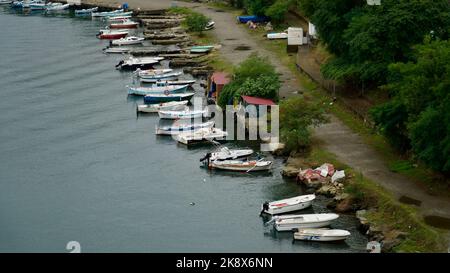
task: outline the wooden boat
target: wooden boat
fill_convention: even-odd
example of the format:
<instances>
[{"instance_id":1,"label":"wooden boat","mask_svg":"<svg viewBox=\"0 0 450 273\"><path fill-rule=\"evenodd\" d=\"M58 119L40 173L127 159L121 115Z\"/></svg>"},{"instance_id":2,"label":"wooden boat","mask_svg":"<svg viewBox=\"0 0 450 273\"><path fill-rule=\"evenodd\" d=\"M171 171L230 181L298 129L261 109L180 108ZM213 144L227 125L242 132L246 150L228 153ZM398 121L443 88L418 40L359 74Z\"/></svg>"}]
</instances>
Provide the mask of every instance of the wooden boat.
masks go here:
<instances>
[{"instance_id":1,"label":"wooden boat","mask_svg":"<svg viewBox=\"0 0 450 273\"><path fill-rule=\"evenodd\" d=\"M323 213L319 214L314 214L292 215L275 216L273 217L275 229L279 231L290 231L298 229L311 228L317 228L329 226L333 220L335 220L340 216L334 213Z\"/></svg>"},{"instance_id":2,"label":"wooden boat","mask_svg":"<svg viewBox=\"0 0 450 273\"><path fill-rule=\"evenodd\" d=\"M163 111L174 111L183 110L189 107L185 106L187 105L188 101L171 101L173 102L162 103L152 104L148 104L138 105L137 107L137 111L139 112L152 113L156 113L162 110Z\"/></svg>"},{"instance_id":3,"label":"wooden boat","mask_svg":"<svg viewBox=\"0 0 450 273\"><path fill-rule=\"evenodd\" d=\"M130 52L131 50L130 48L120 47L106 47L108 48L104 48L103 51L104 53L115 54L125 54Z\"/></svg>"},{"instance_id":4,"label":"wooden boat","mask_svg":"<svg viewBox=\"0 0 450 273\"><path fill-rule=\"evenodd\" d=\"M288 38L288 34L284 32L280 32L282 33L268 33L267 36L268 39L286 39Z\"/></svg>"},{"instance_id":5,"label":"wooden boat","mask_svg":"<svg viewBox=\"0 0 450 273\"><path fill-rule=\"evenodd\" d=\"M97 11L98 9L98 7L94 7L94 8L85 9L75 10L74 12L76 16L84 16L91 15L92 13Z\"/></svg>"},{"instance_id":6,"label":"wooden boat","mask_svg":"<svg viewBox=\"0 0 450 273\"><path fill-rule=\"evenodd\" d=\"M201 118L208 112L205 110L192 110L186 109L188 110L176 111L172 110L170 111L162 110L158 112L159 117L163 119L188 119Z\"/></svg>"},{"instance_id":7,"label":"wooden boat","mask_svg":"<svg viewBox=\"0 0 450 273\"><path fill-rule=\"evenodd\" d=\"M120 31L104 30L100 30L100 33L96 36L100 39L110 39L110 40L123 38L127 36L129 32L125 31Z\"/></svg>"},{"instance_id":8,"label":"wooden boat","mask_svg":"<svg viewBox=\"0 0 450 273\"><path fill-rule=\"evenodd\" d=\"M294 240L317 241L327 242L332 241L339 241L346 240L351 234L350 232L346 230L336 229L301 229L294 233Z\"/></svg>"},{"instance_id":9,"label":"wooden boat","mask_svg":"<svg viewBox=\"0 0 450 273\"><path fill-rule=\"evenodd\" d=\"M215 47L210 45L208 46L193 46L189 49L190 51L190 53L205 53L210 51Z\"/></svg>"},{"instance_id":10,"label":"wooden boat","mask_svg":"<svg viewBox=\"0 0 450 273\"><path fill-rule=\"evenodd\" d=\"M218 169L232 171L248 172L255 171L265 171L270 170L272 165L272 161L256 160L245 161L233 160L227 160L219 161L221 160L216 160L214 161L210 161L209 165L208 167L212 169Z\"/></svg>"},{"instance_id":11,"label":"wooden boat","mask_svg":"<svg viewBox=\"0 0 450 273\"><path fill-rule=\"evenodd\" d=\"M132 36L128 37L127 37L112 41L111 44L116 46L129 45L142 44L142 43L144 40L144 38Z\"/></svg>"},{"instance_id":12,"label":"wooden boat","mask_svg":"<svg viewBox=\"0 0 450 273\"><path fill-rule=\"evenodd\" d=\"M118 10L111 11L105 12L91 12L91 16L94 17L100 17L115 16L124 12L123 8Z\"/></svg>"},{"instance_id":13,"label":"wooden boat","mask_svg":"<svg viewBox=\"0 0 450 273\"><path fill-rule=\"evenodd\" d=\"M216 150L206 154L200 161L204 161L209 159L210 161L219 160L232 160L240 158L245 158L253 154L255 152L251 149L230 149L226 147L221 147L217 149Z\"/></svg>"},{"instance_id":14,"label":"wooden boat","mask_svg":"<svg viewBox=\"0 0 450 273\"><path fill-rule=\"evenodd\" d=\"M268 202L263 203L261 213L266 213L271 215L285 213L304 209L310 207L313 201L316 197L313 193L308 195L303 195L290 198L276 201Z\"/></svg>"},{"instance_id":15,"label":"wooden boat","mask_svg":"<svg viewBox=\"0 0 450 273\"><path fill-rule=\"evenodd\" d=\"M166 95L184 93L187 89L188 85L185 85L181 86L163 86L141 87L129 87L128 90L128 94L135 95L139 95L143 96L150 95Z\"/></svg>"},{"instance_id":16,"label":"wooden boat","mask_svg":"<svg viewBox=\"0 0 450 273\"><path fill-rule=\"evenodd\" d=\"M214 121L210 121L208 122L196 124L177 124L169 126L161 127L156 128L156 134L159 135L176 135L180 133L186 132L190 132L198 130L204 128L212 128L214 125Z\"/></svg>"},{"instance_id":17,"label":"wooden boat","mask_svg":"<svg viewBox=\"0 0 450 273\"><path fill-rule=\"evenodd\" d=\"M123 20L125 21L111 23L110 26L111 29L126 29L137 28L137 27L139 24L140 23L129 20Z\"/></svg>"},{"instance_id":18,"label":"wooden boat","mask_svg":"<svg viewBox=\"0 0 450 273\"><path fill-rule=\"evenodd\" d=\"M70 5L71 4L63 4L59 3L55 3L51 5L48 5L46 8L46 12L53 12L60 11L64 10L69 9Z\"/></svg>"},{"instance_id":19,"label":"wooden boat","mask_svg":"<svg viewBox=\"0 0 450 273\"><path fill-rule=\"evenodd\" d=\"M143 69L147 69L152 67L156 64L165 58L159 57L147 57L137 58L129 57L131 58L125 60L121 60L116 66L116 69L129 70L135 70L138 68Z\"/></svg>"},{"instance_id":20,"label":"wooden boat","mask_svg":"<svg viewBox=\"0 0 450 273\"><path fill-rule=\"evenodd\" d=\"M156 75L146 74L140 75L140 81L143 82L149 82L151 83L159 80L168 79L175 79L179 76L182 75L182 72L169 72L171 73L155 74Z\"/></svg>"},{"instance_id":21,"label":"wooden boat","mask_svg":"<svg viewBox=\"0 0 450 273\"><path fill-rule=\"evenodd\" d=\"M194 93L178 93L174 94L153 94L144 96L144 103L149 104L164 102L179 101L188 101L196 94Z\"/></svg>"},{"instance_id":22,"label":"wooden boat","mask_svg":"<svg viewBox=\"0 0 450 273\"><path fill-rule=\"evenodd\" d=\"M224 139L228 134L228 133L220 129L216 128L203 128L192 132L184 133L177 134L175 138L178 142L179 142L186 145L191 145L197 143L208 141L215 141Z\"/></svg>"}]
</instances>

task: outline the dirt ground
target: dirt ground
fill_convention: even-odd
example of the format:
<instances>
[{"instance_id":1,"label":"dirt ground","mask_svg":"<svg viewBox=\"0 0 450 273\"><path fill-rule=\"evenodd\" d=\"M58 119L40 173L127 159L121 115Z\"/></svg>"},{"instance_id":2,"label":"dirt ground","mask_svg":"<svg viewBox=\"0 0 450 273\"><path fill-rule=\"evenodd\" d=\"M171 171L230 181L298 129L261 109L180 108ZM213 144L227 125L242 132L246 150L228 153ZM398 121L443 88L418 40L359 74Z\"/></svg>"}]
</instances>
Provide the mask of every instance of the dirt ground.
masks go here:
<instances>
[{"instance_id":1,"label":"dirt ground","mask_svg":"<svg viewBox=\"0 0 450 273\"><path fill-rule=\"evenodd\" d=\"M420 186L401 175L391 172L375 150L364 143L363 139L335 117L332 116L330 123L322 125L314 131L315 137L319 139L327 150L336 155L339 160L360 172L366 177L381 185L399 198L405 196L422 201L419 210L422 215L436 215L450 219L450 199L443 197L431 196ZM273 52L268 51L249 36L243 26L239 26L234 15L227 12L219 11L204 4L162 0L128 0L130 8L153 9L159 9L168 8L173 5L193 8L211 18L216 23L213 32L222 45L221 54L233 64L238 64L254 51L263 56L267 56L280 74L283 83L280 92L280 97L289 97L295 95L302 87L290 70L281 63ZM118 6L122 2L107 0L89 0L84 2L98 2L109 3L113 6ZM235 50L240 46L247 46L250 50Z\"/></svg>"}]
</instances>

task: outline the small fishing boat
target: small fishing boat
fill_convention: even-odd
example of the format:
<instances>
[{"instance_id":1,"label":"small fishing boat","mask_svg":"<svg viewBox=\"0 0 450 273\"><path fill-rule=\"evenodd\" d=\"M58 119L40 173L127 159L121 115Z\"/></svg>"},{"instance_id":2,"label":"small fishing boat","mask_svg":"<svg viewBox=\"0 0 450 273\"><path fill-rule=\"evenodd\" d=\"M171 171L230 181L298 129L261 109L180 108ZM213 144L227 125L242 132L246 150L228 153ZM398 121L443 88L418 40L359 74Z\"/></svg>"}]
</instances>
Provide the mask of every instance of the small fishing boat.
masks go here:
<instances>
[{"instance_id":1,"label":"small fishing boat","mask_svg":"<svg viewBox=\"0 0 450 273\"><path fill-rule=\"evenodd\" d=\"M271 215L285 213L304 209L310 207L313 201L316 197L313 193L308 195L303 195L290 198L276 201L268 202L263 203L261 209L262 207L261 213L266 213Z\"/></svg>"},{"instance_id":2,"label":"small fishing boat","mask_svg":"<svg viewBox=\"0 0 450 273\"><path fill-rule=\"evenodd\" d=\"M120 47L107 47L103 49L104 54L105 53L114 54L125 54L130 52L131 50L130 48Z\"/></svg>"},{"instance_id":3,"label":"small fishing boat","mask_svg":"<svg viewBox=\"0 0 450 273\"><path fill-rule=\"evenodd\" d=\"M34 11L39 10L44 10L46 9L48 5L44 2L31 2L28 7L32 10Z\"/></svg>"},{"instance_id":4,"label":"small fishing boat","mask_svg":"<svg viewBox=\"0 0 450 273\"><path fill-rule=\"evenodd\" d=\"M173 69L168 68L166 69L152 69L144 70L138 69L133 73L139 74L137 75L141 74L145 75L146 74L154 75L155 74L160 74L169 73L173 71Z\"/></svg>"},{"instance_id":5,"label":"small fishing boat","mask_svg":"<svg viewBox=\"0 0 450 273\"><path fill-rule=\"evenodd\" d=\"M140 81L143 82L152 83L159 80L168 79L175 79L179 76L182 75L182 72L169 72L171 73L155 74L153 75L149 74L145 74L139 75L140 77Z\"/></svg>"},{"instance_id":6,"label":"small fishing boat","mask_svg":"<svg viewBox=\"0 0 450 273\"><path fill-rule=\"evenodd\" d=\"M200 161L203 161L209 159L210 161L221 160L232 160L240 158L244 158L248 157L254 153L255 152L251 149L230 149L226 147L220 147L220 148L216 150L206 154Z\"/></svg>"},{"instance_id":7,"label":"small fishing boat","mask_svg":"<svg viewBox=\"0 0 450 273\"><path fill-rule=\"evenodd\" d=\"M261 159L259 160L242 161L236 160L227 160L219 161L221 160L210 161L209 166L207 166L211 169L218 169L232 171L248 172L257 171L266 171L270 170L272 165L272 161L265 161Z\"/></svg>"},{"instance_id":8,"label":"small fishing boat","mask_svg":"<svg viewBox=\"0 0 450 273\"><path fill-rule=\"evenodd\" d=\"M284 32L280 32L282 33L268 33L267 36L268 39L287 39L288 37L288 33Z\"/></svg>"},{"instance_id":9,"label":"small fishing boat","mask_svg":"<svg viewBox=\"0 0 450 273\"><path fill-rule=\"evenodd\" d=\"M122 21L118 22L111 23L110 26L111 29L125 29L138 28L136 27L140 24L137 22L135 22L127 19L127 20Z\"/></svg>"},{"instance_id":10,"label":"small fishing boat","mask_svg":"<svg viewBox=\"0 0 450 273\"><path fill-rule=\"evenodd\" d=\"M180 133L186 132L190 132L198 130L202 128L212 128L214 125L214 121L209 121L209 122L193 124L178 124L162 127L157 127L156 130L156 134L159 135L176 135Z\"/></svg>"},{"instance_id":11,"label":"small fishing boat","mask_svg":"<svg viewBox=\"0 0 450 273\"><path fill-rule=\"evenodd\" d=\"M206 110L192 110L186 109L188 110L178 111L168 111L162 110L158 112L159 117L163 119L188 119L201 118L208 113L207 112Z\"/></svg>"},{"instance_id":12,"label":"small fishing boat","mask_svg":"<svg viewBox=\"0 0 450 273\"><path fill-rule=\"evenodd\" d=\"M149 104L164 102L179 101L190 101L190 99L196 94L192 92L193 93L185 93L165 94L153 94L144 96L144 103Z\"/></svg>"},{"instance_id":13,"label":"small fishing boat","mask_svg":"<svg viewBox=\"0 0 450 273\"><path fill-rule=\"evenodd\" d=\"M70 4L63 4L59 3L55 3L46 7L46 12L53 12L62 11L70 8Z\"/></svg>"},{"instance_id":14,"label":"small fishing boat","mask_svg":"<svg viewBox=\"0 0 450 273\"><path fill-rule=\"evenodd\" d=\"M131 11L127 12L119 12L112 14L104 16L103 17L104 20L108 20L109 22L109 18L112 17L126 17L130 18L132 16L133 12Z\"/></svg>"},{"instance_id":15,"label":"small fishing boat","mask_svg":"<svg viewBox=\"0 0 450 273\"><path fill-rule=\"evenodd\" d=\"M116 40L112 41L111 44L116 46L129 45L142 44L142 43L144 40L144 38L132 36L124 38L123 38Z\"/></svg>"},{"instance_id":16,"label":"small fishing boat","mask_svg":"<svg viewBox=\"0 0 450 273\"><path fill-rule=\"evenodd\" d=\"M190 53L205 53L210 51L215 47L211 45L207 45L209 46L192 46L190 49Z\"/></svg>"},{"instance_id":17,"label":"small fishing boat","mask_svg":"<svg viewBox=\"0 0 450 273\"><path fill-rule=\"evenodd\" d=\"M298 229L311 228L317 228L329 226L333 220L335 220L340 216L334 213L322 213L318 214L314 214L292 215L274 216L270 223L273 219L274 223L275 229L279 231L290 231Z\"/></svg>"},{"instance_id":18,"label":"small fishing boat","mask_svg":"<svg viewBox=\"0 0 450 273\"><path fill-rule=\"evenodd\" d=\"M94 8L85 9L75 10L74 12L76 16L84 16L91 15L92 13L97 11L98 9L98 7L92 7Z\"/></svg>"},{"instance_id":19,"label":"small fishing boat","mask_svg":"<svg viewBox=\"0 0 450 273\"><path fill-rule=\"evenodd\" d=\"M336 229L329 229L323 228L325 229L301 229L294 233L294 240L317 241L327 242L334 241L339 241L346 240L351 234L350 232L346 230Z\"/></svg>"},{"instance_id":20,"label":"small fishing boat","mask_svg":"<svg viewBox=\"0 0 450 273\"><path fill-rule=\"evenodd\" d=\"M184 93L187 89L188 85L184 85L182 86L162 86L140 87L128 87L128 94L133 95L139 95L143 96L150 95L166 95Z\"/></svg>"},{"instance_id":21,"label":"small fishing boat","mask_svg":"<svg viewBox=\"0 0 450 273\"><path fill-rule=\"evenodd\" d=\"M13 2L14 1L8 0L0 0L0 5L12 4Z\"/></svg>"},{"instance_id":22,"label":"small fishing boat","mask_svg":"<svg viewBox=\"0 0 450 273\"><path fill-rule=\"evenodd\" d=\"M131 58L125 60L121 60L116 66L116 69L129 70L135 70L138 68L143 69L147 69L152 67L159 62L165 58L159 57L145 57L139 58L129 57Z\"/></svg>"},{"instance_id":23,"label":"small fishing boat","mask_svg":"<svg viewBox=\"0 0 450 273\"><path fill-rule=\"evenodd\" d=\"M106 17L103 19L107 21L111 24L112 23L119 23L123 22L128 21L130 20L132 16L131 15L127 15L125 16L114 16Z\"/></svg>"},{"instance_id":24,"label":"small fishing boat","mask_svg":"<svg viewBox=\"0 0 450 273\"><path fill-rule=\"evenodd\" d=\"M119 9L119 10L110 11L106 12L91 12L91 16L94 17L99 17L116 16L118 14L123 13L124 11L123 9Z\"/></svg>"},{"instance_id":25,"label":"small fishing boat","mask_svg":"<svg viewBox=\"0 0 450 273\"><path fill-rule=\"evenodd\" d=\"M228 133L220 129L216 128L203 128L192 132L184 133L177 134L175 138L178 142L179 142L186 145L191 145L197 143L208 141L215 141L224 139L228 134Z\"/></svg>"},{"instance_id":26,"label":"small fishing boat","mask_svg":"<svg viewBox=\"0 0 450 273\"><path fill-rule=\"evenodd\" d=\"M125 31L120 31L104 30L100 30L99 34L97 34L97 37L100 39L108 39L110 40L123 38L127 36L129 32Z\"/></svg>"},{"instance_id":27,"label":"small fishing boat","mask_svg":"<svg viewBox=\"0 0 450 273\"><path fill-rule=\"evenodd\" d=\"M148 104L138 105L137 107L137 111L140 112L151 113L155 113L161 111L174 111L183 110L187 108L186 104L187 105L188 101L174 101L165 103Z\"/></svg>"},{"instance_id":28,"label":"small fishing boat","mask_svg":"<svg viewBox=\"0 0 450 273\"><path fill-rule=\"evenodd\" d=\"M195 83L197 81L193 80L171 80L173 81L167 80L156 80L146 79L145 83L151 83L155 84L159 86L172 85L189 85L189 86Z\"/></svg>"}]
</instances>

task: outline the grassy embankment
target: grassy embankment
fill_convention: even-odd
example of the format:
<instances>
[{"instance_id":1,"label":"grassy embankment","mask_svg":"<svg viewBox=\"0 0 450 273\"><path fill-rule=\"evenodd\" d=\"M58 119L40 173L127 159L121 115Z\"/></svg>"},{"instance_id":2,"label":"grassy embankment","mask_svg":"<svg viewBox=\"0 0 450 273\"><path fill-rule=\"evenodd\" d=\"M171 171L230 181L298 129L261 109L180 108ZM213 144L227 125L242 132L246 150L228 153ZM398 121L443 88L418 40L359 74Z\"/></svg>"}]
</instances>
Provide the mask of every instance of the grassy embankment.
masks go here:
<instances>
[{"instance_id":1,"label":"grassy embankment","mask_svg":"<svg viewBox=\"0 0 450 273\"><path fill-rule=\"evenodd\" d=\"M438 230L426 225L415 209L410 206L399 203L391 194L374 182L364 177L351 168L338 161L335 156L322 149L320 143L315 142L310 152L304 159L304 163L308 166L317 166L324 162L331 162L339 169L345 169L348 175L345 190L355 198L364 201L367 206L377 209L369 211L368 218L371 224L386 230L395 230L407 233L405 239L393 250L399 252L430 252L445 251L447 246L444 231ZM330 104L326 103L327 110L333 114L354 131L361 135L364 141L378 151L382 156L391 170L405 175L413 180L423 184L432 192L442 192L443 185L436 180L432 172L422 165L416 165L396 154L384 137L376 133L361 120L339 103ZM249 34L267 49L275 53L281 62L292 71L306 92L302 95L314 98L319 101L326 101L331 102L331 95L307 76L299 72L296 66L296 58L286 54L286 40L270 41L265 38L266 31L262 28L251 30L246 28ZM229 7L224 8L222 4L212 3L212 7L239 15L242 11ZM447 188L444 192L448 192Z\"/></svg>"}]
</instances>

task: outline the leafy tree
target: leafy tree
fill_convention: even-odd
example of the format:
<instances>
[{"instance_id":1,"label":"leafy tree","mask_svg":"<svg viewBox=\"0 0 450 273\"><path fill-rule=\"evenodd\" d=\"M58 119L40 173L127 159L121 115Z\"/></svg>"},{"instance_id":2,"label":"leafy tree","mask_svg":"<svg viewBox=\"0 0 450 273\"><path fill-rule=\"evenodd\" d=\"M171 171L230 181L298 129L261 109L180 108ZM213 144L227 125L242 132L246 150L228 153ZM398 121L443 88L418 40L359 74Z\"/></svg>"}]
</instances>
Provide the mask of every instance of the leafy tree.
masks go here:
<instances>
[{"instance_id":1,"label":"leafy tree","mask_svg":"<svg viewBox=\"0 0 450 273\"><path fill-rule=\"evenodd\" d=\"M274 2L274 0L244 0L244 7L248 14L255 15L261 15L259 16L265 15L265 13L268 7L270 7Z\"/></svg>"},{"instance_id":2,"label":"leafy tree","mask_svg":"<svg viewBox=\"0 0 450 273\"><path fill-rule=\"evenodd\" d=\"M398 147L400 141L407 143L418 158L436 170L450 173L450 47L450 41L432 41L429 37L423 45L416 46L412 56L413 62L390 64L388 74L389 82L387 88L393 97L392 101L374 108L372 112L375 121L385 135Z\"/></svg>"},{"instance_id":3,"label":"leafy tree","mask_svg":"<svg viewBox=\"0 0 450 273\"><path fill-rule=\"evenodd\" d=\"M195 32L199 32L200 33L204 31L206 27L210 20L210 19L202 14L198 13L192 13L186 17L185 22L189 31Z\"/></svg>"},{"instance_id":4,"label":"leafy tree","mask_svg":"<svg viewBox=\"0 0 450 273\"><path fill-rule=\"evenodd\" d=\"M289 99L285 100L280 103L280 133L282 141L284 142L288 151L299 151L305 149L310 145L311 137L311 132L310 130L311 126L318 126L319 124L327 121L324 109L318 104L307 101L301 97L294 97Z\"/></svg>"},{"instance_id":5,"label":"leafy tree","mask_svg":"<svg viewBox=\"0 0 450 273\"><path fill-rule=\"evenodd\" d=\"M265 11L265 15L271 18L271 21L275 23L280 23L284 21L285 15L288 11L291 4L292 0L276 0L276 2L272 5Z\"/></svg>"},{"instance_id":6,"label":"leafy tree","mask_svg":"<svg viewBox=\"0 0 450 273\"><path fill-rule=\"evenodd\" d=\"M261 57L256 54L252 54L234 69L233 79L229 84L225 85L220 94L218 100L218 104L223 108L228 104L232 104L234 98L237 98L243 95L262 97L276 100L280 86L279 77L275 70L274 66L265 58Z\"/></svg>"}]
</instances>

